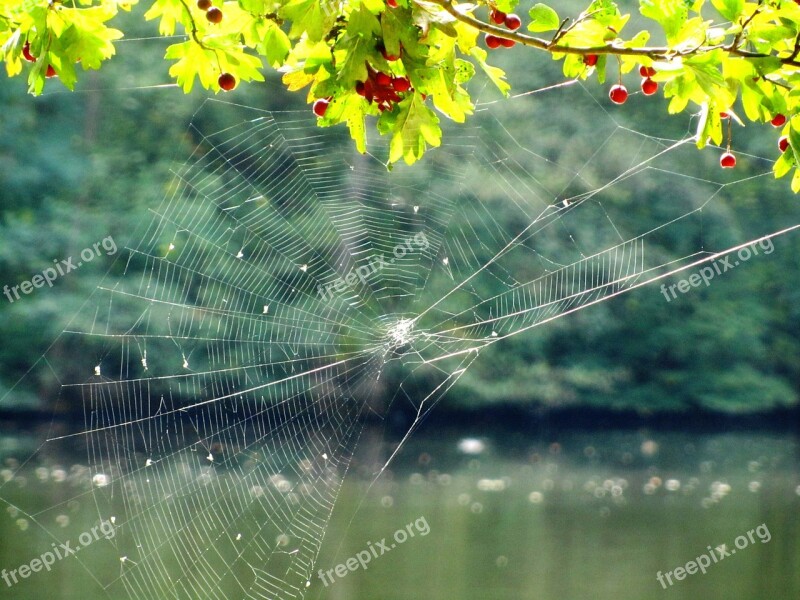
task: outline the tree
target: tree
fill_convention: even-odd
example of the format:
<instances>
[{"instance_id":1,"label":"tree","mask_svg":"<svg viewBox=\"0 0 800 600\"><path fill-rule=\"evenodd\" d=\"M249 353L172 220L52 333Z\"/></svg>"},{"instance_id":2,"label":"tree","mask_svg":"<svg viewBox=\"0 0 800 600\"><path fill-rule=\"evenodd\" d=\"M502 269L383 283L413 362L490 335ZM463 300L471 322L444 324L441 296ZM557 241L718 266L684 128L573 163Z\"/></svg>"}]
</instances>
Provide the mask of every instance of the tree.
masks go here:
<instances>
[{"instance_id":1,"label":"tree","mask_svg":"<svg viewBox=\"0 0 800 600\"><path fill-rule=\"evenodd\" d=\"M646 96L662 88L670 112L699 111L696 136L697 146L728 143L728 151L720 162L725 168L736 164L729 147L733 121L767 123L781 129L775 175L780 178L793 170L792 190L800 191L800 83L800 5L794 0L710 0L710 7L702 0L639 0L639 12L653 27L630 35L624 30L632 15L622 13L613 0L595 0L578 16L563 18L545 3L532 5L523 19L512 13L519 0L477 0L471 4L448 0L155 0L143 16L159 22L159 32L166 37L182 32L187 38L168 47L165 58L173 62L169 72L187 93L198 80L205 89L229 91L243 81L262 81L264 63L283 72L283 81L291 92L306 89L321 127L346 123L359 151L366 151L366 117L376 117L378 131L391 137L389 162L414 162L441 140L440 114L462 123L475 109L466 86L479 69L507 96L510 86L502 69L492 65L487 51L520 45L546 53L562 64L565 77L611 81L610 100L621 105L628 95L621 76L638 68ZM0 7L0 43L9 76L27 73L30 92L40 94L48 77L58 77L67 88L74 89L80 68L97 69L114 55L114 43L124 32L108 26L120 10L130 11L136 0L6 0ZM663 38L663 43L650 43L653 37Z\"/></svg>"}]
</instances>

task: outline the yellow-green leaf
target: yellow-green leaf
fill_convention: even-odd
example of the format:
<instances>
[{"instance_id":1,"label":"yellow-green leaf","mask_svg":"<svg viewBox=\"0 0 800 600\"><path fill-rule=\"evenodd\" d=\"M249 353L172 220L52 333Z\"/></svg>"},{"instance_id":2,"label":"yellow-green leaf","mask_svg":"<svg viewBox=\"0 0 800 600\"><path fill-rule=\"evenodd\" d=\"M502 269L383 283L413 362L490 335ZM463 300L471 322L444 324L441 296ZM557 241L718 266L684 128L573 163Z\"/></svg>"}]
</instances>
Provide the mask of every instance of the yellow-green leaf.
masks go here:
<instances>
[{"instance_id":1,"label":"yellow-green leaf","mask_svg":"<svg viewBox=\"0 0 800 600\"><path fill-rule=\"evenodd\" d=\"M552 31L558 29L560 22L559 16L555 10L549 6L541 3L537 3L529 11L529 16L531 20L528 26L528 31L537 32Z\"/></svg>"}]
</instances>

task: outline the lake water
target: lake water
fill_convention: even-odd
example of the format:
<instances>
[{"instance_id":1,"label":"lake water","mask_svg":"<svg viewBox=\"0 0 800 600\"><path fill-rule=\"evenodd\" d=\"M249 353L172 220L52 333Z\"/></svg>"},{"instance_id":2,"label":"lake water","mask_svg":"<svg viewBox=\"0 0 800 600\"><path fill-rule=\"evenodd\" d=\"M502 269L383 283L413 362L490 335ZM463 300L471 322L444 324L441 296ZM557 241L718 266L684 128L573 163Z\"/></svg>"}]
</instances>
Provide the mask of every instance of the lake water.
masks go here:
<instances>
[{"instance_id":1,"label":"lake water","mask_svg":"<svg viewBox=\"0 0 800 600\"><path fill-rule=\"evenodd\" d=\"M395 463L373 483L375 470L394 447L380 433L369 430L342 489L315 566L331 574L313 578L305 598L363 600L453 599L480 600L662 599L795 600L800 596L800 458L797 438L789 433L699 433L631 431L577 432L469 431L426 427L405 446ZM0 435L0 569L14 569L47 551L56 540L75 539L97 522L97 513L86 477L85 456L36 458L24 466L18 462L38 446L37 433ZM120 570L119 560L100 545L80 556L69 557L9 588L0 579L0 598L67 600L113 598L97 583L112 581ZM336 567L385 538L396 546L354 570ZM706 570L675 579L675 569L711 551L716 555ZM673 572L671 585L657 581L657 573Z\"/></svg>"}]
</instances>

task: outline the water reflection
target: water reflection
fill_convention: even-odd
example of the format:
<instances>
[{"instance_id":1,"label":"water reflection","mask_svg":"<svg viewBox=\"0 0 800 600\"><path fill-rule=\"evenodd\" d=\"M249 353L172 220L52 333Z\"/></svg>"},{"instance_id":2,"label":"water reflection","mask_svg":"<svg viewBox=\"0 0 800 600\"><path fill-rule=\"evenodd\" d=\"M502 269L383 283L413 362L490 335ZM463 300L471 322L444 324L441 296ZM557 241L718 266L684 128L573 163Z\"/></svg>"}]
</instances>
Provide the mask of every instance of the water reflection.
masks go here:
<instances>
[{"instance_id":1,"label":"water reflection","mask_svg":"<svg viewBox=\"0 0 800 600\"><path fill-rule=\"evenodd\" d=\"M339 496L317 564L328 569L421 514L429 521L432 535L326 587L312 580L307 598L382 599L484 599L661 598L666 592L656 583L655 574L687 562L708 546L724 543L762 522L767 524L775 539L717 566L715 570L680 582L668 590L675 598L794 599L800 596L800 524L795 517L800 506L800 473L796 438L786 433L727 433L567 432L538 439L515 431L466 437L461 431L437 431L414 436L393 464L374 480L396 445L377 434L368 435ZM73 539L100 519L93 494L113 483L113 473L92 473L80 453L70 456L37 455L25 463L29 438L8 436L0 440L0 497L5 505L0 517L0 568L12 568L48 548L54 539ZM90 600L110 597L96 582L114 580L121 566L100 550L88 561L67 561L14 587L14 599L41 598ZM308 494L311 490L297 490L289 477L278 477L262 482L249 482L245 492L255 500L267 493ZM196 484L223 485L211 463L200 472L182 474L196 479ZM281 532L269 542L291 551L293 538Z\"/></svg>"}]
</instances>

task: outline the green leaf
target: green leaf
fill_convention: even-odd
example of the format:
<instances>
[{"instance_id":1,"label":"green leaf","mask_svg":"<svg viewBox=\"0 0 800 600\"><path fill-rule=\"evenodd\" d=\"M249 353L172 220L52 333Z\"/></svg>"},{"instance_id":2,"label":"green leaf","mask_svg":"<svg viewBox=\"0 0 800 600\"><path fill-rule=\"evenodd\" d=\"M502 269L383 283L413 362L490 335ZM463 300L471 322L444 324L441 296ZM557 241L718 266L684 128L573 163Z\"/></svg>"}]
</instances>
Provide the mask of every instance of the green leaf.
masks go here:
<instances>
[{"instance_id":1,"label":"green leaf","mask_svg":"<svg viewBox=\"0 0 800 600\"><path fill-rule=\"evenodd\" d=\"M773 170L775 178L779 178L783 177L790 172L795 163L794 155L792 150L789 147L776 161L773 166Z\"/></svg>"},{"instance_id":2,"label":"green leaf","mask_svg":"<svg viewBox=\"0 0 800 600\"><path fill-rule=\"evenodd\" d=\"M185 93L189 93L193 89L195 77L198 77L210 87L211 83L214 79L215 71L211 65L215 57L213 52L207 51L192 40L168 46L165 56L166 59L177 59L176 63L170 68L169 73L182 88Z\"/></svg>"},{"instance_id":3,"label":"green leaf","mask_svg":"<svg viewBox=\"0 0 800 600\"><path fill-rule=\"evenodd\" d=\"M174 34L176 23L180 22L185 14L185 9L179 0L157 0L145 14L145 19L150 20L162 17L159 26L159 34L167 36Z\"/></svg>"},{"instance_id":4,"label":"green leaf","mask_svg":"<svg viewBox=\"0 0 800 600\"><path fill-rule=\"evenodd\" d=\"M800 116L794 116L790 121L790 125L788 133L790 145L790 147L785 154L789 153L790 150L793 155L795 164L800 164ZM792 188L795 193L800 192L800 187L795 188L798 181L798 174L800 174L800 170L796 170L792 183Z\"/></svg>"},{"instance_id":5,"label":"green leaf","mask_svg":"<svg viewBox=\"0 0 800 600\"><path fill-rule=\"evenodd\" d=\"M472 106L467 95L467 103L463 103L464 92L457 87L454 82L455 76L455 67L443 63L415 70L415 87L421 92L432 96L435 107L455 121L461 123L465 121L466 115L472 113Z\"/></svg>"},{"instance_id":6,"label":"green leaf","mask_svg":"<svg viewBox=\"0 0 800 600\"><path fill-rule=\"evenodd\" d=\"M800 192L800 170L795 170L794 176L793 176L791 184L791 188L794 193Z\"/></svg>"},{"instance_id":7,"label":"green leaf","mask_svg":"<svg viewBox=\"0 0 800 600\"><path fill-rule=\"evenodd\" d=\"M755 121L764 120L766 116L765 108L763 104L766 99L764 92L756 83L752 82L752 78L746 78L742 81L741 92L742 105L748 119Z\"/></svg>"},{"instance_id":8,"label":"green leaf","mask_svg":"<svg viewBox=\"0 0 800 600\"><path fill-rule=\"evenodd\" d=\"M286 33L275 24L269 21L270 26L268 27L258 48L259 52L265 56L269 64L276 68L284 63L291 49L291 43Z\"/></svg>"},{"instance_id":9,"label":"green leaf","mask_svg":"<svg viewBox=\"0 0 800 600\"><path fill-rule=\"evenodd\" d=\"M475 68L473 64L462 59L456 59L455 63L456 71L455 81L459 84L466 83L472 79L475 73Z\"/></svg>"},{"instance_id":10,"label":"green leaf","mask_svg":"<svg viewBox=\"0 0 800 600\"><path fill-rule=\"evenodd\" d=\"M719 114L719 109L712 105L705 105L701 111L700 118L698 123L696 144L698 148L702 149L710 140L718 145L722 143L723 136L722 123Z\"/></svg>"},{"instance_id":11,"label":"green leaf","mask_svg":"<svg viewBox=\"0 0 800 600\"><path fill-rule=\"evenodd\" d=\"M441 130L438 117L424 102L419 93L414 93L408 98L399 103L393 112L384 112L379 122L382 133L391 133L389 162L393 163L403 159L409 166L422 157L428 144L437 148L441 142Z\"/></svg>"},{"instance_id":12,"label":"green leaf","mask_svg":"<svg viewBox=\"0 0 800 600\"><path fill-rule=\"evenodd\" d=\"M289 35L294 38L299 38L304 32L311 42L318 42L322 39L333 22L335 15L329 16L323 9L322 3L318 0L292 0L279 11L282 17L292 22Z\"/></svg>"},{"instance_id":13,"label":"green leaf","mask_svg":"<svg viewBox=\"0 0 800 600\"><path fill-rule=\"evenodd\" d=\"M345 118L350 132L351 137L355 142L357 150L362 154L366 152L366 145L367 141L366 134L365 119L367 104L360 96L354 95L350 95Z\"/></svg>"},{"instance_id":14,"label":"green leaf","mask_svg":"<svg viewBox=\"0 0 800 600\"><path fill-rule=\"evenodd\" d=\"M681 30L688 17L688 12L689 8L685 0L640 0L640 11L642 15L655 21L661 25L665 32L668 41L672 43L673 39Z\"/></svg>"},{"instance_id":15,"label":"green leaf","mask_svg":"<svg viewBox=\"0 0 800 600\"><path fill-rule=\"evenodd\" d=\"M577 47L592 47L603 46L608 38L614 39L615 35L609 31L608 27L593 19L582 21L568 31L561 39L561 44L566 46Z\"/></svg>"},{"instance_id":16,"label":"green leaf","mask_svg":"<svg viewBox=\"0 0 800 600\"><path fill-rule=\"evenodd\" d=\"M726 19L736 24L744 9L744 0L710 0L715 9Z\"/></svg>"},{"instance_id":17,"label":"green leaf","mask_svg":"<svg viewBox=\"0 0 800 600\"><path fill-rule=\"evenodd\" d=\"M540 32L556 30L560 24L560 20L556 11L552 8L544 4L539 3L530 8L529 15L531 21L528 26L528 30L534 32Z\"/></svg>"},{"instance_id":18,"label":"green leaf","mask_svg":"<svg viewBox=\"0 0 800 600\"><path fill-rule=\"evenodd\" d=\"M511 86L505 79L505 73L502 69L489 65L486 61L487 53L484 49L475 46L469 54L474 57L482 69L504 96L507 96Z\"/></svg>"},{"instance_id":19,"label":"green leaf","mask_svg":"<svg viewBox=\"0 0 800 600\"><path fill-rule=\"evenodd\" d=\"M420 29L425 37L434 29L438 29L453 37L457 37L457 32L453 24L457 22L455 17L446 11L438 4L424 0L415 0L413 3L412 18L414 22Z\"/></svg>"},{"instance_id":20,"label":"green leaf","mask_svg":"<svg viewBox=\"0 0 800 600\"><path fill-rule=\"evenodd\" d=\"M518 0L496 0L494 4L498 9L506 13L513 12L518 4Z\"/></svg>"},{"instance_id":21,"label":"green leaf","mask_svg":"<svg viewBox=\"0 0 800 600\"><path fill-rule=\"evenodd\" d=\"M590 14L593 19L605 27L614 27L618 32L620 28L616 27L618 18L621 16L617 4L612 0L593 0L585 12L585 14Z\"/></svg>"},{"instance_id":22,"label":"green leaf","mask_svg":"<svg viewBox=\"0 0 800 600\"><path fill-rule=\"evenodd\" d=\"M358 36L349 38L338 45L336 53L337 63L339 70L337 75L338 79L344 86L351 87L358 81L364 81L368 78L368 73L366 65L369 58L372 54L374 50L374 45L371 39Z\"/></svg>"}]
</instances>

